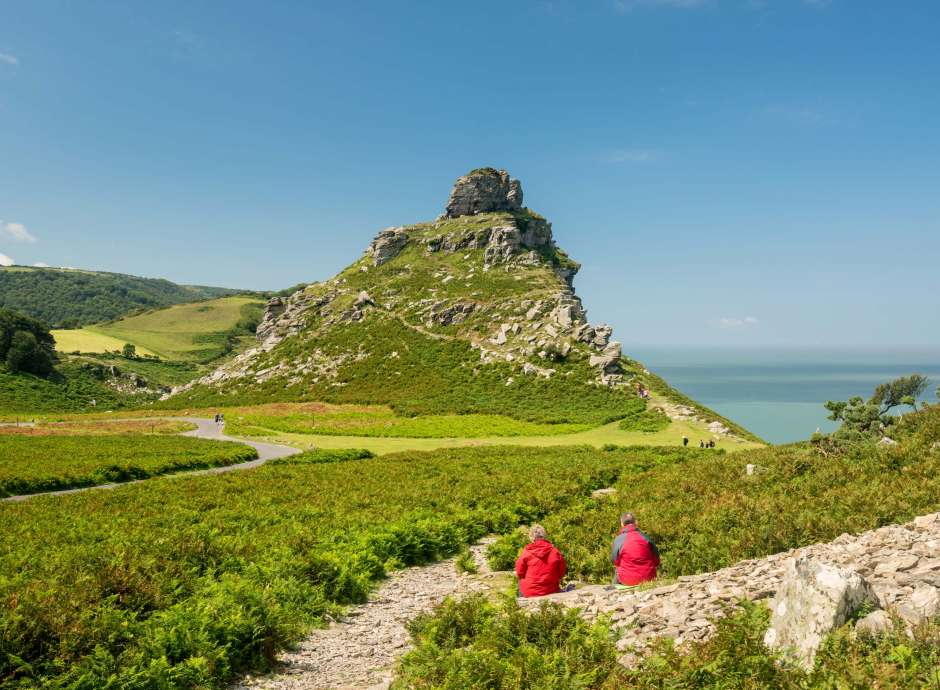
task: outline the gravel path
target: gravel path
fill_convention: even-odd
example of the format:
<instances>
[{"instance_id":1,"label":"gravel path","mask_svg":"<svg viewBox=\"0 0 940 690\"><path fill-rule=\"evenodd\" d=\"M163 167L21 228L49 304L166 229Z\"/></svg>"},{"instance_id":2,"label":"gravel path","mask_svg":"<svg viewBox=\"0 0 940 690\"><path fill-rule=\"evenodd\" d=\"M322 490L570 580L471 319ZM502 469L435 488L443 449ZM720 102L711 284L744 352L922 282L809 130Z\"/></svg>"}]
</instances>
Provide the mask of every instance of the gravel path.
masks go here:
<instances>
[{"instance_id":1,"label":"gravel path","mask_svg":"<svg viewBox=\"0 0 940 690\"><path fill-rule=\"evenodd\" d=\"M221 473L258 467L268 461L301 453L300 449L287 446L263 443L226 436L222 428L212 420L193 417L163 417L159 419L186 422L195 424L197 428L179 435L221 441L230 441L253 447L259 455L256 459L241 463L199 470L162 475L145 479L70 489L13 496L0 499L4 501L20 501L39 496L55 496L102 489L110 489L160 478L173 477L186 477Z\"/></svg>"},{"instance_id":2,"label":"gravel path","mask_svg":"<svg viewBox=\"0 0 940 690\"><path fill-rule=\"evenodd\" d=\"M429 611L448 596L488 590L496 586L484 558L485 547L493 540L488 539L470 548L479 569L479 575L460 574L456 571L453 559L426 566L408 568L392 573L371 596L368 602L348 610L343 618L324 629L315 630L293 651L282 654L279 659L280 667L273 675L244 678L228 690L313 690L340 689L377 690L388 687L391 682L395 661L410 648L410 639L404 625L420 614Z\"/></svg>"}]
</instances>

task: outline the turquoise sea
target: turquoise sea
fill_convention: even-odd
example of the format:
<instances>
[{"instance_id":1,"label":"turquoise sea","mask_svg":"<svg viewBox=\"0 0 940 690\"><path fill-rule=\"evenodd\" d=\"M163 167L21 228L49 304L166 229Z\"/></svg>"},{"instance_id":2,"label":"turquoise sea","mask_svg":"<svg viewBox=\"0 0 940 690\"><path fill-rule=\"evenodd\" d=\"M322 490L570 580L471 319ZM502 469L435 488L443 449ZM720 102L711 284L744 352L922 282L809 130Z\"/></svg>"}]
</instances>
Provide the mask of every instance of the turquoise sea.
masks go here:
<instances>
[{"instance_id":1,"label":"turquoise sea","mask_svg":"<svg viewBox=\"0 0 940 690\"><path fill-rule=\"evenodd\" d=\"M710 348L634 346L625 345L624 350L684 393L740 424L772 443L785 443L808 438L815 430L830 431L835 425L827 419L823 403L828 400L844 400L854 395L869 396L876 385L899 376L918 373L930 376L931 384L922 399L937 402L936 391L940 381L940 348L845 349L749 348Z\"/></svg>"}]
</instances>

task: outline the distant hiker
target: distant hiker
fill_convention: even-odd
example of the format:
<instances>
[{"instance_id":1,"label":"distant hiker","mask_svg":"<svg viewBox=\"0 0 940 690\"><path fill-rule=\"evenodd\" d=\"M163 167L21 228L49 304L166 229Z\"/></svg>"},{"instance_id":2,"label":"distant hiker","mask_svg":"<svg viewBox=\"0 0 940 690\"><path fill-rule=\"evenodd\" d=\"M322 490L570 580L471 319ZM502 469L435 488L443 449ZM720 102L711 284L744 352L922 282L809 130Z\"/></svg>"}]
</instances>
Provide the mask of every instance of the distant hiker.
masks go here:
<instances>
[{"instance_id":1,"label":"distant hiker","mask_svg":"<svg viewBox=\"0 0 940 690\"><path fill-rule=\"evenodd\" d=\"M689 442L689 438L687 436L683 436L682 439L683 446L688 446Z\"/></svg>"},{"instance_id":2,"label":"distant hiker","mask_svg":"<svg viewBox=\"0 0 940 690\"><path fill-rule=\"evenodd\" d=\"M699 447L703 449L706 447L705 444L704 440L700 440L700 444Z\"/></svg>"},{"instance_id":3,"label":"distant hiker","mask_svg":"<svg viewBox=\"0 0 940 690\"><path fill-rule=\"evenodd\" d=\"M614 584L631 586L656 579L657 569L660 564L660 557L657 547L647 535L637 529L635 516L631 513L625 512L620 516L621 529L612 545L611 560L615 567L614 578Z\"/></svg>"},{"instance_id":4,"label":"distant hiker","mask_svg":"<svg viewBox=\"0 0 940 690\"><path fill-rule=\"evenodd\" d=\"M710 448L714 448L716 447L716 443L714 440L710 440L708 446Z\"/></svg>"},{"instance_id":5,"label":"distant hiker","mask_svg":"<svg viewBox=\"0 0 940 690\"><path fill-rule=\"evenodd\" d=\"M217 426L219 424L220 418L220 416L217 412L214 417L214 422Z\"/></svg>"},{"instance_id":6,"label":"distant hiker","mask_svg":"<svg viewBox=\"0 0 940 690\"><path fill-rule=\"evenodd\" d=\"M566 563L562 555L547 539L547 532L541 525L535 524L529 530L530 542L522 551L515 565L515 571L519 581L519 590L522 597L536 597L560 592L559 584L567 570Z\"/></svg>"}]
</instances>

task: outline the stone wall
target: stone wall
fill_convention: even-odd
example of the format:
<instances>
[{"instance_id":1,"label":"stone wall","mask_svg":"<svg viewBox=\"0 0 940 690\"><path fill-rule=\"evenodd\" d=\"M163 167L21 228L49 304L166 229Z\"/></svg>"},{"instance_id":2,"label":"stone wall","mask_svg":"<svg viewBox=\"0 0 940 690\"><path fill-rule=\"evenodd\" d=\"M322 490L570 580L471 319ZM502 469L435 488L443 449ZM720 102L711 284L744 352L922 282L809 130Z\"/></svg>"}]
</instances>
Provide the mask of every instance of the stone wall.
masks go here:
<instances>
[{"instance_id":1,"label":"stone wall","mask_svg":"<svg viewBox=\"0 0 940 690\"><path fill-rule=\"evenodd\" d=\"M907 524L884 527L855 536L844 534L832 542L814 545L740 563L712 573L679 578L674 583L641 591L619 591L607 586L589 586L567 593L522 601L523 606L534 607L546 599L580 609L586 618L593 620L600 614L611 615L614 626L624 632L618 646L624 651L644 648L652 638L670 636L679 643L704 639L714 631L711 621L724 615L732 604L742 599L769 600L781 588L787 563L793 558L806 557L856 571L868 582L881 607L913 624L940 613L940 512L920 517ZM632 659L629 653L621 660L627 663Z\"/></svg>"}]
</instances>

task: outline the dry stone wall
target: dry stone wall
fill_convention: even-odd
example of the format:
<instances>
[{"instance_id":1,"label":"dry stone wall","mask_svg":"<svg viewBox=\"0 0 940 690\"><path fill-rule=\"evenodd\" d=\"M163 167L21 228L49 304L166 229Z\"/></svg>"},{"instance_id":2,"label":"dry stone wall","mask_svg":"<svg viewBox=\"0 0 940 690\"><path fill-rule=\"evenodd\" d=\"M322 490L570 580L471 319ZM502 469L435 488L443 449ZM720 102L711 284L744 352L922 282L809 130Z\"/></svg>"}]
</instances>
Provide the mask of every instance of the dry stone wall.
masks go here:
<instances>
[{"instance_id":1,"label":"dry stone wall","mask_svg":"<svg viewBox=\"0 0 940 690\"><path fill-rule=\"evenodd\" d=\"M940 614L940 512L916 518L910 523L885 527L854 536L844 534L832 542L810 546L740 563L712 573L679 578L675 583L642 591L619 591L607 586L589 586L567 593L522 601L522 606L533 607L546 600L581 609L584 616L592 621L602 614L612 617L613 625L623 632L619 645L624 654L623 663L631 663L634 649L641 650L655 637L670 636L679 643L704 639L715 630L711 621L724 615L735 602L742 600L770 600L781 589L788 564L800 558L854 571L864 578L882 610L896 614L912 625ZM878 627L877 621L865 619L864 626ZM873 618L885 618L883 613Z\"/></svg>"}]
</instances>

